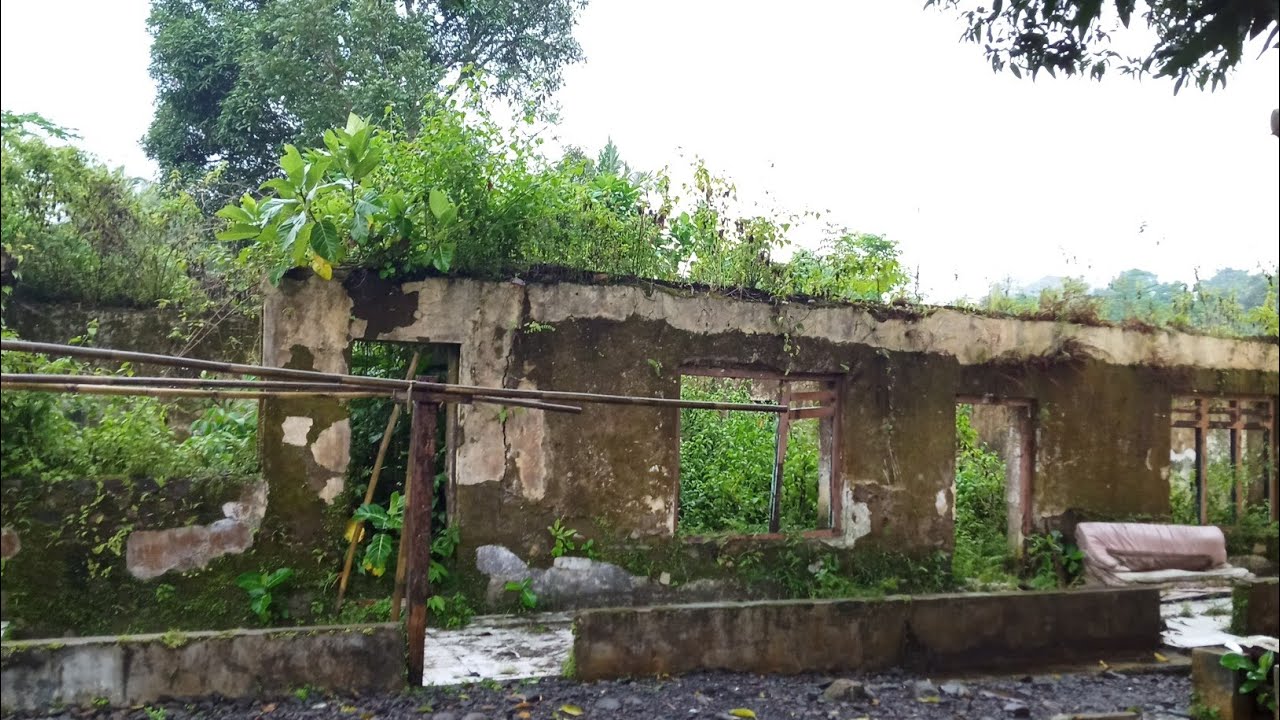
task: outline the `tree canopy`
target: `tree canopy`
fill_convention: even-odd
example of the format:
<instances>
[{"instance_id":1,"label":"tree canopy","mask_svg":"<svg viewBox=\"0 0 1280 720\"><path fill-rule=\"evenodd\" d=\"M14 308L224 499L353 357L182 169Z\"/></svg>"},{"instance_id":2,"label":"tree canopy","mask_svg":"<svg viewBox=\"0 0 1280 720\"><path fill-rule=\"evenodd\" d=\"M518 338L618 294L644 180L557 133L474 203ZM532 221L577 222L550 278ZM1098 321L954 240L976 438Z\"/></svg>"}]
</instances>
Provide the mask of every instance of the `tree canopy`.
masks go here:
<instances>
[{"instance_id":1,"label":"tree canopy","mask_svg":"<svg viewBox=\"0 0 1280 720\"><path fill-rule=\"evenodd\" d=\"M223 162L227 180L254 183L268 176L283 143L318 143L324 130L342 124L350 112L380 118L389 106L408 124L421 115L423 98L437 93L445 81L467 70L485 74L491 93L523 103L537 103L560 86L562 68L583 58L572 31L585 0L210 0L153 0L148 25L153 38L151 73L157 84L156 112L143 144L163 170L197 174Z\"/></svg>"},{"instance_id":2,"label":"tree canopy","mask_svg":"<svg viewBox=\"0 0 1280 720\"><path fill-rule=\"evenodd\" d=\"M1101 79L1110 67L1126 74L1173 78L1175 93L1188 83L1213 88L1224 85L1229 74L1249 52L1260 52L1276 47L1280 6L1275 0L1151 0L1141 6L1133 0L926 0L926 4L958 12L966 24L962 39L982 46L993 70L1034 77L1041 69L1050 73L1079 74ZM1140 25L1154 40L1154 45L1143 54L1131 54L1112 41L1114 34Z\"/></svg>"}]
</instances>

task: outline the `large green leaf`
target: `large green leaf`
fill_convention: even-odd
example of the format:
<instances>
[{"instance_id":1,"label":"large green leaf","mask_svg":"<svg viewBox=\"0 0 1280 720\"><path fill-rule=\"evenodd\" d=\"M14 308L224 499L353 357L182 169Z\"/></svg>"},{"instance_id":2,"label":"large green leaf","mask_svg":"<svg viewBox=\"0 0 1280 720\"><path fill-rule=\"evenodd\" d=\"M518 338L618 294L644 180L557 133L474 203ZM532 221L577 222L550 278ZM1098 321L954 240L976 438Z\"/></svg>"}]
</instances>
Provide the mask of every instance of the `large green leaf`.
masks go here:
<instances>
[{"instance_id":1,"label":"large green leaf","mask_svg":"<svg viewBox=\"0 0 1280 720\"><path fill-rule=\"evenodd\" d=\"M238 576L236 580L236 584L247 591L259 590L265 587L265 575L261 573L251 572L246 572Z\"/></svg>"},{"instance_id":2,"label":"large green leaf","mask_svg":"<svg viewBox=\"0 0 1280 720\"><path fill-rule=\"evenodd\" d=\"M294 572L291 568L285 567L278 569L266 576L264 584L266 588L271 589L279 586L293 576Z\"/></svg>"},{"instance_id":3,"label":"large green leaf","mask_svg":"<svg viewBox=\"0 0 1280 720\"><path fill-rule=\"evenodd\" d=\"M362 567L376 577L382 576L385 572L389 560L394 549L394 542L390 534L384 533L379 533L371 537L362 562Z\"/></svg>"},{"instance_id":4,"label":"large green leaf","mask_svg":"<svg viewBox=\"0 0 1280 720\"><path fill-rule=\"evenodd\" d=\"M215 216L237 223L253 224L256 220L255 217L243 207L239 205L230 204L217 211Z\"/></svg>"},{"instance_id":5,"label":"large green leaf","mask_svg":"<svg viewBox=\"0 0 1280 720\"><path fill-rule=\"evenodd\" d=\"M319 256L332 264L340 261L345 249L337 228L332 221L326 218L315 224L310 235L310 247Z\"/></svg>"},{"instance_id":6,"label":"large green leaf","mask_svg":"<svg viewBox=\"0 0 1280 720\"><path fill-rule=\"evenodd\" d=\"M428 200L428 205L431 213L439 220L454 208L453 204L445 193L438 189L434 188L429 191Z\"/></svg>"},{"instance_id":7,"label":"large green leaf","mask_svg":"<svg viewBox=\"0 0 1280 720\"><path fill-rule=\"evenodd\" d=\"M378 504L371 503L363 505L357 509L353 515L353 519L360 521L365 521L369 522L376 528L380 530L384 530L388 528L388 524L389 518L387 510Z\"/></svg>"},{"instance_id":8,"label":"large green leaf","mask_svg":"<svg viewBox=\"0 0 1280 720\"><path fill-rule=\"evenodd\" d=\"M405 508L405 503L404 498L397 490L391 494L388 505L387 513L387 529L401 529L403 525L403 520Z\"/></svg>"},{"instance_id":9,"label":"large green leaf","mask_svg":"<svg viewBox=\"0 0 1280 720\"><path fill-rule=\"evenodd\" d=\"M313 223L308 223L306 214L298 214L282 222L281 227L284 233L281 239L281 245L286 254L290 256L295 265L303 265L306 257L306 251L309 245L309 236Z\"/></svg>"},{"instance_id":10,"label":"large green leaf","mask_svg":"<svg viewBox=\"0 0 1280 720\"><path fill-rule=\"evenodd\" d=\"M281 168L293 186L302 186L305 175L306 162L296 147L291 144L286 144L284 148L285 151L279 163Z\"/></svg>"}]
</instances>

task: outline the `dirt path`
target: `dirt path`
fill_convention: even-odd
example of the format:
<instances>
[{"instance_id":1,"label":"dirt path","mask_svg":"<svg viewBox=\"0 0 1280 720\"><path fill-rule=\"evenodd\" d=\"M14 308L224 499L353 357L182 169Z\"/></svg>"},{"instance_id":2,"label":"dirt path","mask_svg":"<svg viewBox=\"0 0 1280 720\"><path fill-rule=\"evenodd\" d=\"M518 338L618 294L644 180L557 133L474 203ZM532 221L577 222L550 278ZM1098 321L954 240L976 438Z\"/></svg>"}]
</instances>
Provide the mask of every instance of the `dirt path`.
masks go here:
<instances>
[{"instance_id":1,"label":"dirt path","mask_svg":"<svg viewBox=\"0 0 1280 720\"><path fill-rule=\"evenodd\" d=\"M592 683L581 683L560 679L495 682L445 688L427 688L398 695L349 698L304 694L274 701L262 700L169 702L127 711L68 711L51 717L114 720L261 718L272 720L431 718L435 720L569 720L573 718L626 720L703 719L754 717L764 720L801 719L826 720L882 720L963 718L1001 720L1005 718L1051 718L1059 713L1120 711L1141 708L1144 720L1173 720L1185 717L1191 689L1186 675L1152 674L1127 675L1111 672L936 683L919 677L900 674L852 676L845 678L812 675L781 677L718 673L704 673L674 678Z\"/></svg>"}]
</instances>

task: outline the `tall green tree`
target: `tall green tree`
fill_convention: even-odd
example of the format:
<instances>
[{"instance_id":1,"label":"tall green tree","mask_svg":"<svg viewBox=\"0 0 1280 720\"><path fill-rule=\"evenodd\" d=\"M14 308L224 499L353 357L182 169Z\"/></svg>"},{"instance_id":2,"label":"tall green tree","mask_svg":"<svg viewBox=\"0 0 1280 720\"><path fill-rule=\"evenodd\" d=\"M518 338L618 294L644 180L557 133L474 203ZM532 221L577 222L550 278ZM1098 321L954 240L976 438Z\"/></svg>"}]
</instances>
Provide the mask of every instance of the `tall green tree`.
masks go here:
<instances>
[{"instance_id":1,"label":"tall green tree","mask_svg":"<svg viewBox=\"0 0 1280 720\"><path fill-rule=\"evenodd\" d=\"M1150 75L1173 79L1175 93L1187 84L1213 88L1224 85L1230 72L1246 57L1278 46L1280 3L1275 0L1151 0L1140 5L1133 0L926 0L926 4L958 12L966 25L962 37L966 41L982 45L993 70L1034 77L1039 72L1087 75L1100 80L1110 67L1130 75ZM1140 25L1155 43L1135 56L1112 38ZM1146 37L1136 32L1130 37Z\"/></svg>"},{"instance_id":2,"label":"tall green tree","mask_svg":"<svg viewBox=\"0 0 1280 720\"><path fill-rule=\"evenodd\" d=\"M462 71L483 73L493 94L523 103L538 103L562 84L562 68L582 58L581 48L571 34L584 0L153 0L148 24L153 38L151 72L158 90L155 116L143 144L162 169L195 175L223 162L228 182L259 182L270 174L283 143L318 144L324 129L342 125L350 112L379 118L389 106L412 128L427 98Z\"/></svg>"}]
</instances>

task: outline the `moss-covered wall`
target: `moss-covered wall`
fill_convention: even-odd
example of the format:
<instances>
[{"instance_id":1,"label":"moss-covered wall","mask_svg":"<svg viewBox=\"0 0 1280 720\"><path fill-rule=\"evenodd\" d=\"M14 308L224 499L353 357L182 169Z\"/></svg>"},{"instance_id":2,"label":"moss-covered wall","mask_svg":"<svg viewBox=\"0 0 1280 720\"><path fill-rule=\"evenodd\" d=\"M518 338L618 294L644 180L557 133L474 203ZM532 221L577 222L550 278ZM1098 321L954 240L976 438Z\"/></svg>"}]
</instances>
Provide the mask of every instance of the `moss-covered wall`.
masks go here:
<instances>
[{"instance_id":1,"label":"moss-covered wall","mask_svg":"<svg viewBox=\"0 0 1280 720\"><path fill-rule=\"evenodd\" d=\"M1227 395L1277 395L1277 373L1245 369L1202 369L1153 365L1117 365L1089 357L1077 348L1076 355L1066 353L1016 363L1002 362L964 367L961 376L961 394L1030 399L1034 402L1035 456L1032 484L1033 515L1042 529L1066 529L1079 518L1169 518L1171 406L1174 397L1196 394Z\"/></svg>"},{"instance_id":2,"label":"moss-covered wall","mask_svg":"<svg viewBox=\"0 0 1280 720\"><path fill-rule=\"evenodd\" d=\"M841 550L887 550L916 554L950 550L953 540L954 417L957 395L990 395L1028 399L1035 405L1034 516L1049 525L1073 511L1115 516L1168 514L1169 407L1173 396L1193 392L1276 394L1279 352L1275 344L977 316L956 311L748 302L720 295L646 285L550 284L439 279L395 285L362 273L327 283L314 278L287 279L269 300L263 328L266 362L341 371L352 339L453 344L459 348L460 383L677 398L681 368L710 367L835 376L840 388L839 455L834 474L839 515L832 535L810 541ZM463 555L480 544L499 543L530 559L545 559L551 545L545 528L558 518L592 536L657 546L674 537L678 493L678 412L664 409L587 404L579 416L478 405L459 407L453 516L462 533ZM292 486L317 495L340 467L314 463L319 429L339 421L341 404L316 403L293 409L278 407L264 414L265 453ZM288 417L315 416L316 423L296 445L281 442Z\"/></svg>"},{"instance_id":3,"label":"moss-covered wall","mask_svg":"<svg viewBox=\"0 0 1280 720\"><path fill-rule=\"evenodd\" d=\"M190 480L177 478L158 486L154 481L129 479L36 481L6 478L1 489L3 525L16 533L22 547L3 563L4 616L16 637L46 637L229 628L256 625L245 592L234 582L241 573L291 567L298 574L280 594L281 607L289 607L296 619L304 619L331 567L310 542L294 542L293 517L317 515L309 508L290 513L286 497L274 495L248 550L211 558L204 567L169 572L146 580L134 576L138 561L129 554L130 536L142 531L169 531L227 522L223 505L242 499L260 483L259 478L215 477ZM176 544L190 538L174 537Z\"/></svg>"},{"instance_id":4,"label":"moss-covered wall","mask_svg":"<svg viewBox=\"0 0 1280 720\"><path fill-rule=\"evenodd\" d=\"M4 305L4 323L24 340L64 344L72 338L85 335L91 323L98 324L94 344L102 347L165 354L182 354L187 357L235 362L256 363L260 355L260 323L258 319L236 314L222 317L210 312L209 316L184 318L181 308L126 308L62 302L46 302L12 297Z\"/></svg>"}]
</instances>

